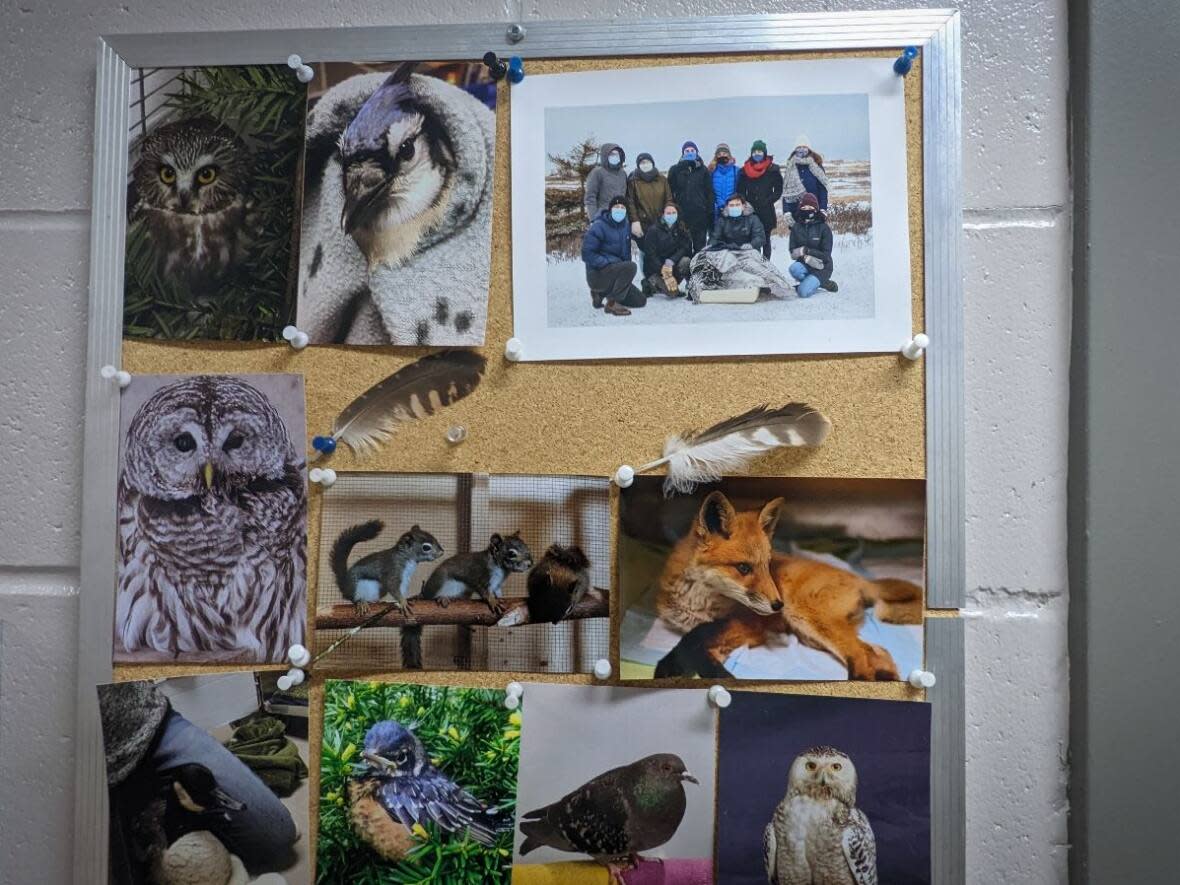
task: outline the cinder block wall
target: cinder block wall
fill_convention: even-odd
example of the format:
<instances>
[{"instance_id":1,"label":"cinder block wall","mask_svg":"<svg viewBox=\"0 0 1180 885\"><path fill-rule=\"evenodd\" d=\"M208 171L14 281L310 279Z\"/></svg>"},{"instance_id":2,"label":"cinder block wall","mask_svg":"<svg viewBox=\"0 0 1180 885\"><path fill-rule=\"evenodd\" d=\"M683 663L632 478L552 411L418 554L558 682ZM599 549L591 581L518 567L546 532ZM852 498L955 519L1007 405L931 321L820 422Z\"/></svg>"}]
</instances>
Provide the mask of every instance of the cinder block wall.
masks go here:
<instances>
[{"instance_id":1,"label":"cinder block wall","mask_svg":"<svg viewBox=\"0 0 1180 885\"><path fill-rule=\"evenodd\" d=\"M1066 881L1067 698L1065 509L1070 282L1069 187L1066 148L1066 0L967 0L959 5L963 15L968 490L968 879L980 885ZM4 61L0 71L0 486L0 786L0 878L5 883L67 883L71 864L74 694L76 653L83 382L95 37L105 33L507 20L517 4L454 0L403 0L399 3L232 0L210 5L171 1L14 0L0 8ZM524 19L644 18L915 6L915 2L748 2L744 0L528 0Z\"/></svg>"}]
</instances>

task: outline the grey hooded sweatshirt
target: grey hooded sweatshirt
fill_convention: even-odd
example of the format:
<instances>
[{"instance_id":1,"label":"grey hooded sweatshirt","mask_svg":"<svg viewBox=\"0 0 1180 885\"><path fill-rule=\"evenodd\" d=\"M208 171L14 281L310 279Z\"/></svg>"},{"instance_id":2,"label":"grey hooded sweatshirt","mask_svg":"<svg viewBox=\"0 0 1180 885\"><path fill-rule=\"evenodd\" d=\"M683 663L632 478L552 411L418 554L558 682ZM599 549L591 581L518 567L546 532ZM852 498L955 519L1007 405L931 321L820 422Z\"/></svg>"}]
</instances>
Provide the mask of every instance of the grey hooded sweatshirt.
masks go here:
<instances>
[{"instance_id":1,"label":"grey hooded sweatshirt","mask_svg":"<svg viewBox=\"0 0 1180 885\"><path fill-rule=\"evenodd\" d=\"M611 199L617 196L625 197L627 190L627 174L625 170L626 154L620 146L614 143L606 142L601 146L599 154L599 165L590 171L585 182L585 192L584 207L587 219L593 221L601 210L607 208ZM618 166L613 168L608 165L607 158L610 152L617 149L622 159Z\"/></svg>"}]
</instances>

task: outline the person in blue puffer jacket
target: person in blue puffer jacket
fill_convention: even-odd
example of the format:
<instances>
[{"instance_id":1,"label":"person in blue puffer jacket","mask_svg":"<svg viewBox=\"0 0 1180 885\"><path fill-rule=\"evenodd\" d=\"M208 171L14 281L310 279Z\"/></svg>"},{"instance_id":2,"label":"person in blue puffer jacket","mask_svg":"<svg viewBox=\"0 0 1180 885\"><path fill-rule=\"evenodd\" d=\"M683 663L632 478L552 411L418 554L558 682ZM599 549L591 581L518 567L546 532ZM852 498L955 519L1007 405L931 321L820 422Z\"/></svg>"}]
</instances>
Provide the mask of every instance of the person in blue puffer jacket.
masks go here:
<instances>
[{"instance_id":1,"label":"person in blue puffer jacket","mask_svg":"<svg viewBox=\"0 0 1180 885\"><path fill-rule=\"evenodd\" d=\"M636 263L631 260L631 240L626 198L620 195L610 199L608 206L597 214L584 235L581 256L586 268L586 278L590 289L592 302L595 309L603 308L607 314L618 316L630 316L630 309L646 306L646 296L633 283L638 269Z\"/></svg>"},{"instance_id":2,"label":"person in blue puffer jacket","mask_svg":"<svg viewBox=\"0 0 1180 885\"><path fill-rule=\"evenodd\" d=\"M721 143L716 146L713 159L708 168L712 176L714 199L714 207L713 218L714 222L722 215L725 205L730 196L736 191L739 169L733 161L732 154L729 147L726 143Z\"/></svg>"}]
</instances>

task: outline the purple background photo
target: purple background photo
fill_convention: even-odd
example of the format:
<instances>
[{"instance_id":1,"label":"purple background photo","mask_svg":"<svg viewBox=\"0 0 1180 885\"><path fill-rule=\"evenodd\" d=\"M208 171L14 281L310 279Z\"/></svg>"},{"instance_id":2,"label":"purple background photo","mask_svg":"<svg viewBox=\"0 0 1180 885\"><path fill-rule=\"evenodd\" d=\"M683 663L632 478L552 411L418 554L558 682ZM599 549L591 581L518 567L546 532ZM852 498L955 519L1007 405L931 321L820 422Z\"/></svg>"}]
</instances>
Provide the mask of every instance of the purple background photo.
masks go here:
<instances>
[{"instance_id":1,"label":"purple background photo","mask_svg":"<svg viewBox=\"0 0 1180 885\"><path fill-rule=\"evenodd\" d=\"M868 700L733 691L732 705L721 713L719 726L717 880L728 885L767 885L762 853L762 832L786 792L788 771L795 757L814 745L830 745L849 755L858 773L857 806L866 814L876 837L879 881L891 885L930 884L930 707L926 703Z\"/></svg>"}]
</instances>

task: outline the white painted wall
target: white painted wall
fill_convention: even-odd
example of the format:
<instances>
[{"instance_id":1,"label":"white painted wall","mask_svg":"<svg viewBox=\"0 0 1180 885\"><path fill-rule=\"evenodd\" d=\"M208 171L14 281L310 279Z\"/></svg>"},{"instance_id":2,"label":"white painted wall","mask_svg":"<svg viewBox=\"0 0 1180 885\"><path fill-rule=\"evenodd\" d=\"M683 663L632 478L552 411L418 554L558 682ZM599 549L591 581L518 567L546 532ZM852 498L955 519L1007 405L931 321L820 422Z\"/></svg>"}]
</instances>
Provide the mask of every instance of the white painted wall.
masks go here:
<instances>
[{"instance_id":1,"label":"white painted wall","mask_svg":"<svg viewBox=\"0 0 1180 885\"><path fill-rule=\"evenodd\" d=\"M1069 186L1066 151L1066 0L963 0L963 12L968 491L968 860L972 884L1065 882L1067 704L1065 502L1070 281ZM210 4L165 0L8 0L0 10L0 352L0 767L0 879L6 885L67 883L71 861L73 704L75 673L86 280L95 37L105 33L506 20L505 4L483 0L405 0L401 3L220 0ZM524 19L624 18L914 6L919 0L856 0L852 2L745 2L741 0L529 0Z\"/></svg>"}]
</instances>

